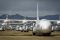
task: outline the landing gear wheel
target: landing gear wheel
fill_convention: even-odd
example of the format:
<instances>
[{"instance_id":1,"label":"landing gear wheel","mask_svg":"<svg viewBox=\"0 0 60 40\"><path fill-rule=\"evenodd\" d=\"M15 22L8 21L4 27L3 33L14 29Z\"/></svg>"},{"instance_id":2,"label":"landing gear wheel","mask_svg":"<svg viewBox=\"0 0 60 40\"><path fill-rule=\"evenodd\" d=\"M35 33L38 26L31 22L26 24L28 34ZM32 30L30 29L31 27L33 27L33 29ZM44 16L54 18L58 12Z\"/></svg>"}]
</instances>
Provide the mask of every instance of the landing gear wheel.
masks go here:
<instances>
[{"instance_id":1,"label":"landing gear wheel","mask_svg":"<svg viewBox=\"0 0 60 40\"><path fill-rule=\"evenodd\" d=\"M25 31L23 32L27 32L29 31Z\"/></svg>"},{"instance_id":2,"label":"landing gear wheel","mask_svg":"<svg viewBox=\"0 0 60 40\"><path fill-rule=\"evenodd\" d=\"M49 36L50 36L51 33L46 34Z\"/></svg>"},{"instance_id":3,"label":"landing gear wheel","mask_svg":"<svg viewBox=\"0 0 60 40\"><path fill-rule=\"evenodd\" d=\"M24 30L20 31L23 32L23 31Z\"/></svg>"},{"instance_id":4,"label":"landing gear wheel","mask_svg":"<svg viewBox=\"0 0 60 40\"><path fill-rule=\"evenodd\" d=\"M27 32L29 32L28 30Z\"/></svg>"},{"instance_id":5,"label":"landing gear wheel","mask_svg":"<svg viewBox=\"0 0 60 40\"><path fill-rule=\"evenodd\" d=\"M32 34L35 35L35 33Z\"/></svg>"},{"instance_id":6,"label":"landing gear wheel","mask_svg":"<svg viewBox=\"0 0 60 40\"><path fill-rule=\"evenodd\" d=\"M25 30L24 32L26 32Z\"/></svg>"},{"instance_id":7,"label":"landing gear wheel","mask_svg":"<svg viewBox=\"0 0 60 40\"><path fill-rule=\"evenodd\" d=\"M47 34L42 34L45 36L50 36L51 33L45 33Z\"/></svg>"}]
</instances>

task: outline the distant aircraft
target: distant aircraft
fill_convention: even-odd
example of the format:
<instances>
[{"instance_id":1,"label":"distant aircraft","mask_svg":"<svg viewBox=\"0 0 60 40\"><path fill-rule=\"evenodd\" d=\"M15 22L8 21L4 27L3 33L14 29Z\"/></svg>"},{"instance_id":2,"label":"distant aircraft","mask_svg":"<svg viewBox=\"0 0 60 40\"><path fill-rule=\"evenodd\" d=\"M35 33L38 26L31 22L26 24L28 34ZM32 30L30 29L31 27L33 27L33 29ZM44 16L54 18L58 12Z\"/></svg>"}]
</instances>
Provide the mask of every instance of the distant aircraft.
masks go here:
<instances>
[{"instance_id":1,"label":"distant aircraft","mask_svg":"<svg viewBox=\"0 0 60 40\"><path fill-rule=\"evenodd\" d=\"M5 18L4 23L1 24L3 25L7 25L8 17L8 15L6 15L6 20Z\"/></svg>"},{"instance_id":2,"label":"distant aircraft","mask_svg":"<svg viewBox=\"0 0 60 40\"><path fill-rule=\"evenodd\" d=\"M0 30L5 30L5 28L7 24L8 19L8 15L7 14L6 18L0 26Z\"/></svg>"},{"instance_id":3,"label":"distant aircraft","mask_svg":"<svg viewBox=\"0 0 60 40\"><path fill-rule=\"evenodd\" d=\"M23 21L23 24L27 22L26 17L25 17Z\"/></svg>"},{"instance_id":4,"label":"distant aircraft","mask_svg":"<svg viewBox=\"0 0 60 40\"><path fill-rule=\"evenodd\" d=\"M26 16L23 21L23 26L19 28L22 29L19 31L23 32L21 31L28 32L28 28L27 23L29 21L26 20Z\"/></svg>"},{"instance_id":5,"label":"distant aircraft","mask_svg":"<svg viewBox=\"0 0 60 40\"><path fill-rule=\"evenodd\" d=\"M39 20L38 13L38 2L37 5L37 19L36 24L33 28L33 33L32 31L33 35L42 35L40 34L45 35L50 35L52 30L52 26L50 25L52 25L50 21L46 19Z\"/></svg>"}]
</instances>

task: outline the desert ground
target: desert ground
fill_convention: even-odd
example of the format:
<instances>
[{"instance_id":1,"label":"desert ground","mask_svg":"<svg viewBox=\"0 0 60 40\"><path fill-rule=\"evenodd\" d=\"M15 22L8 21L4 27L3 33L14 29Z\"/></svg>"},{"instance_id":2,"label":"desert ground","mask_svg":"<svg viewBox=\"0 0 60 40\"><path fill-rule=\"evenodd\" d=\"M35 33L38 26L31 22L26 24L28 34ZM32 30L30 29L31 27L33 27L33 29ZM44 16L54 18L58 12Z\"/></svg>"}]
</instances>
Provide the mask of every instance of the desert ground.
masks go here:
<instances>
[{"instance_id":1,"label":"desert ground","mask_svg":"<svg viewBox=\"0 0 60 40\"><path fill-rule=\"evenodd\" d=\"M52 32L50 36L34 36L32 35L32 31L26 32L15 31L11 31L7 30L9 31L0 31L0 40L60 40L60 32L59 31L57 32Z\"/></svg>"}]
</instances>

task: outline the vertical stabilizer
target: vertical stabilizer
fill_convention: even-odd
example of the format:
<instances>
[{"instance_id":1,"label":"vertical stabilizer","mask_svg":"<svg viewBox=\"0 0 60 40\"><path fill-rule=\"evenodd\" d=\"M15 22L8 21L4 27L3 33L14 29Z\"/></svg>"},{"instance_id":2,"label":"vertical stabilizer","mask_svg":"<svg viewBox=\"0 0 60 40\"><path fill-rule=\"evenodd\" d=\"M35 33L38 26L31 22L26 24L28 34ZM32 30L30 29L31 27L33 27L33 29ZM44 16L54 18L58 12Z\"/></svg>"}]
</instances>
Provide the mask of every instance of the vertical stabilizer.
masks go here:
<instances>
[{"instance_id":1,"label":"vertical stabilizer","mask_svg":"<svg viewBox=\"0 0 60 40\"><path fill-rule=\"evenodd\" d=\"M37 4L37 22L39 19L38 8L38 1Z\"/></svg>"},{"instance_id":2,"label":"vertical stabilizer","mask_svg":"<svg viewBox=\"0 0 60 40\"><path fill-rule=\"evenodd\" d=\"M6 15L6 21L8 19L8 15Z\"/></svg>"}]
</instances>

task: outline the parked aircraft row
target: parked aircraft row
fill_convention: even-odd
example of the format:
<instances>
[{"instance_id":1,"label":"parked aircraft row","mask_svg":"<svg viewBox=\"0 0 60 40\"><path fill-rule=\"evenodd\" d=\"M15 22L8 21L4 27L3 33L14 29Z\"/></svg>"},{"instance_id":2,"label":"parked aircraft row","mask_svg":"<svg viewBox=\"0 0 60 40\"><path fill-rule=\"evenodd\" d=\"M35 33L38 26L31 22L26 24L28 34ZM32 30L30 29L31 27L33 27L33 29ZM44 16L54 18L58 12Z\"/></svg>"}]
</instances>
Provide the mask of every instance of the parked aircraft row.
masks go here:
<instances>
[{"instance_id":1,"label":"parked aircraft row","mask_svg":"<svg viewBox=\"0 0 60 40\"><path fill-rule=\"evenodd\" d=\"M8 18L4 19L4 21L0 27L0 30L5 30L5 28L8 28L9 29L8 26L12 29L14 29L15 28L15 30L17 30L17 31L20 30L22 32L24 31L24 32L28 32L30 28L32 29L32 33L33 35L50 35L52 33L52 31L55 31L58 30L59 27L60 27L60 22L58 22L57 20L47 20L47 19L41 19L41 20L39 20L39 16L38 16L39 14L38 14L38 3L37 3L37 20L12 20L12 19L8 19ZM10 21L22 21L22 24L19 23L12 23L12 24L14 24L14 25L11 25L11 23L9 23ZM33 23L33 21L36 23ZM32 24L31 26L30 24ZM10 27L9 24L10 24ZM2 27L2 26L4 26ZM29 28L29 27L31 27ZM30 21L30 22L29 21ZM29 23L28 22L29 22ZM17 25L18 24L18 25ZM29 25L28 25L29 24Z\"/></svg>"}]
</instances>

